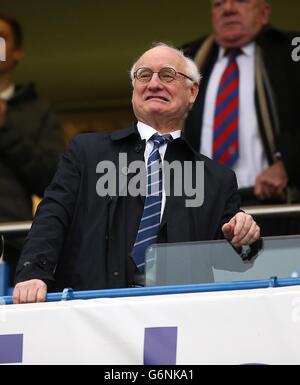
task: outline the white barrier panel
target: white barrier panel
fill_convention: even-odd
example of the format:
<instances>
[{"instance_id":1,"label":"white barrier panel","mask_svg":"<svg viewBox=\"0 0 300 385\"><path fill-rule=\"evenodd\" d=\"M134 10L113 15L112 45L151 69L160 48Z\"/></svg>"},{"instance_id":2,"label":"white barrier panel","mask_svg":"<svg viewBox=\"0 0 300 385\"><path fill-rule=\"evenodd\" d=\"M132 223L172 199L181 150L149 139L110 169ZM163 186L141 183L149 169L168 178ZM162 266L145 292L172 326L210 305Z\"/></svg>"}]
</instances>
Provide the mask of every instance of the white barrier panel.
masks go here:
<instances>
[{"instance_id":1,"label":"white barrier panel","mask_svg":"<svg viewBox=\"0 0 300 385\"><path fill-rule=\"evenodd\" d=\"M255 290L202 293L141 297L87 300L37 304L0 306L0 363L45 364L122 364L168 364L172 363L188 365L199 364L300 364L300 287L294 287L259 289Z\"/></svg>"}]
</instances>

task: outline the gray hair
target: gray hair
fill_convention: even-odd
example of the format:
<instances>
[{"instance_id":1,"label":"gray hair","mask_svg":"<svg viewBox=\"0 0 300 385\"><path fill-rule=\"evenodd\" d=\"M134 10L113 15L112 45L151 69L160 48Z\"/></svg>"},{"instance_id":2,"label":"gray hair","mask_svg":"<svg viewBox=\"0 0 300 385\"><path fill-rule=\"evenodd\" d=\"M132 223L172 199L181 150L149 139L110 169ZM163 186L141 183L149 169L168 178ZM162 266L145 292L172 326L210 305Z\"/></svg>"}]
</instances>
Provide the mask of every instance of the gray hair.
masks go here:
<instances>
[{"instance_id":1,"label":"gray hair","mask_svg":"<svg viewBox=\"0 0 300 385\"><path fill-rule=\"evenodd\" d=\"M161 42L157 42L159 43L153 43L150 48L163 47L169 48L171 49L176 53L184 60L186 65L185 70L187 75L193 79L193 81L189 80L191 79L186 79L188 85L192 86L195 82L199 84L202 77L194 61L188 57L184 55L183 51L178 49L171 45ZM130 71L130 77L132 82L132 86L134 83L134 74L136 65L138 61L142 55L134 62L134 63Z\"/></svg>"}]
</instances>

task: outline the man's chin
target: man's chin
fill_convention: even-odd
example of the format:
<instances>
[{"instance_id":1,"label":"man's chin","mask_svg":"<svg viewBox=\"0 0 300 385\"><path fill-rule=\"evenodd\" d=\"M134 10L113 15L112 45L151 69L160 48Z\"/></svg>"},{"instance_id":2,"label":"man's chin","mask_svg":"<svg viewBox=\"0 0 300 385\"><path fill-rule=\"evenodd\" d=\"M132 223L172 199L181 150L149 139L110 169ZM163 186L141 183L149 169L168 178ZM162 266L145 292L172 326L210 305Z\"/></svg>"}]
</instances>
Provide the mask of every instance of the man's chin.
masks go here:
<instances>
[{"instance_id":1,"label":"man's chin","mask_svg":"<svg viewBox=\"0 0 300 385\"><path fill-rule=\"evenodd\" d=\"M243 46L246 42L245 41L245 37L240 33L234 29L233 28L231 33L228 31L222 35L221 34L218 40L217 39L218 44L225 48L230 48L239 47Z\"/></svg>"}]
</instances>

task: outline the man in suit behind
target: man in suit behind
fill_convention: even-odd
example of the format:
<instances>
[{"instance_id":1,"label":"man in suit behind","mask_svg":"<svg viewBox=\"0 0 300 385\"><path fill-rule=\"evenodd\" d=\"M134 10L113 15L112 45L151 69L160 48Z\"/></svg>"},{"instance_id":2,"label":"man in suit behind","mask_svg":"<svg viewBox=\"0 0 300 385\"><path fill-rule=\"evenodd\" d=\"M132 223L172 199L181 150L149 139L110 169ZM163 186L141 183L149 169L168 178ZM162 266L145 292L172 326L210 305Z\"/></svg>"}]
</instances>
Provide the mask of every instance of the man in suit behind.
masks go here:
<instances>
[{"instance_id":1,"label":"man in suit behind","mask_svg":"<svg viewBox=\"0 0 300 385\"><path fill-rule=\"evenodd\" d=\"M24 248L18 267L13 298L15 303L44 301L47 290L62 290L65 286L78 290L125 287L132 286L142 270L136 261L136 254L152 243L196 241L226 237L237 250L243 245L251 245L259 239L261 231L251 216L239 211L239 202L235 175L230 169L207 158L192 149L181 131L187 111L192 105L197 95L200 77L194 62L186 57L179 51L161 43L145 52L134 65L131 71L133 88L132 105L138 122L122 130L109 133L84 134L76 137L63 157L55 177L50 185L38 210ZM146 196L124 194L124 185L128 189L138 175L131 167L137 161L142 162L141 170L147 168L148 178L161 173L160 168L153 172L148 172L150 165L160 163L158 159L164 160L164 171L167 163L178 161L180 166L188 162L191 166L187 176L195 183L197 162L204 164L204 177L196 187L200 191L204 182L204 195L197 205L188 207L186 189L181 195L175 194L179 181L176 176L171 177L169 189L165 185L154 193L148 190ZM106 187L119 175L116 185L107 193ZM152 184L147 178L148 188L161 183L160 179ZM153 214L147 214L147 209L158 207ZM128 167L121 162L124 157L128 159ZM106 175L106 182L101 184L102 179ZM156 223L151 222L153 218L157 219Z\"/></svg>"},{"instance_id":2,"label":"man in suit behind","mask_svg":"<svg viewBox=\"0 0 300 385\"><path fill-rule=\"evenodd\" d=\"M271 9L269 2L265 0L212 0L212 17L213 35L186 44L183 48L185 54L194 59L203 76L201 91L186 122L187 136L196 149L209 157L218 156L214 149L222 146L223 158L227 156L226 151L233 151L233 147L220 145L220 131L218 127L217 114L221 112L216 107L220 90L219 85L229 59L230 52L239 50L236 58L239 74L239 89L228 89L229 98L222 104L222 122L227 119L232 124L232 104L238 103L237 115L238 125L237 142L239 153L231 166L236 173L243 205L253 205L280 202L290 202L299 200L298 190L300 183L299 171L300 161L298 146L300 139L298 112L298 101L300 97L300 78L299 63L294 62L291 56L292 48L291 44L295 33L283 32L268 25ZM268 227L263 235L269 235L276 229L271 229L267 223ZM296 229L285 227L284 231L293 233ZM236 102L233 95L239 91ZM228 126L228 132L233 128Z\"/></svg>"}]
</instances>

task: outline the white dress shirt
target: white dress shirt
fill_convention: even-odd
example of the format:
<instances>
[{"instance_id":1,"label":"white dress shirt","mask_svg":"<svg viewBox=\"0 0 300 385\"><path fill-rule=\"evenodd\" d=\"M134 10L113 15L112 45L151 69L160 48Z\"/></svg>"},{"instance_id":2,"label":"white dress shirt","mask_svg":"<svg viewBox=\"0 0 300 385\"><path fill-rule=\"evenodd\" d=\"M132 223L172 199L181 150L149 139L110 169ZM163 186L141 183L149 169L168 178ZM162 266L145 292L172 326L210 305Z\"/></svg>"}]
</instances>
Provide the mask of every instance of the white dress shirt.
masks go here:
<instances>
[{"instance_id":1,"label":"white dress shirt","mask_svg":"<svg viewBox=\"0 0 300 385\"><path fill-rule=\"evenodd\" d=\"M145 151L144 153L145 165L147 169L147 164L149 156L154 146L153 142L149 140L153 134L157 133L161 135L160 133L150 126L144 123L139 121L137 124L137 128L139 132L141 139L146 141ZM162 219L166 201L166 194L164 184L163 182L162 201L161 210L161 214L160 218ZM159 151L162 162L162 165L167 147L167 142L159 147ZM169 133L163 134L165 135L167 134L172 136L173 139L179 138L181 135L181 130L177 130ZM164 181L164 170L162 166L162 172L163 178Z\"/></svg>"},{"instance_id":2,"label":"white dress shirt","mask_svg":"<svg viewBox=\"0 0 300 385\"><path fill-rule=\"evenodd\" d=\"M239 69L239 124L238 128L239 148L239 158L233 167L236 174L239 188L254 186L256 176L266 168L268 167L268 163L263 146L261 136L259 131L255 105L255 43L253 42L241 48L243 52L237 58L237 62ZM217 93L220 80L228 61L224 48L220 48L218 58L215 64L209 80L205 99L203 120L200 152L211 158L212 156L214 115Z\"/></svg>"}]
</instances>

